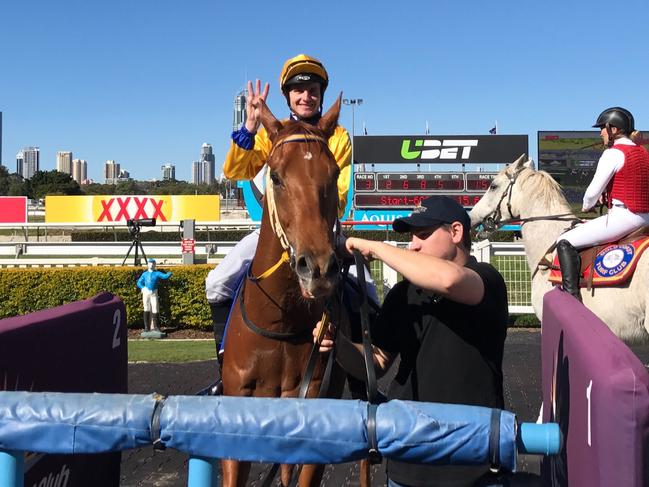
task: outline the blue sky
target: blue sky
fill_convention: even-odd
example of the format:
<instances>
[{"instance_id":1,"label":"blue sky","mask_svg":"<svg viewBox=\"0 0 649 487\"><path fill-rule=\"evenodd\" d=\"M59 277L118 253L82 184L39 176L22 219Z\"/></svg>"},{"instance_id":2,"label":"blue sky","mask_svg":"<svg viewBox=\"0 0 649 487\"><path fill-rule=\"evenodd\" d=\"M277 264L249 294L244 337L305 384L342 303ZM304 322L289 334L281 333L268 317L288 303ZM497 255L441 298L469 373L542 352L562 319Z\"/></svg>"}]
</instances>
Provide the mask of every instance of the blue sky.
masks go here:
<instances>
[{"instance_id":1,"label":"blue sky","mask_svg":"<svg viewBox=\"0 0 649 487\"><path fill-rule=\"evenodd\" d=\"M160 165L169 162L176 165L177 179L190 179L191 161L198 159L202 142L213 144L219 173L230 139L233 97L249 77L271 82L269 105L277 116L287 116L287 108L278 88L278 74L285 59L303 51L323 60L332 78L324 106L329 107L337 93L365 101L355 112L355 131L360 133L364 121L370 135L422 134L427 120L432 134L486 134L497 119L500 134L529 134L530 152L535 158L537 130L587 130L603 108L619 104L633 111L639 128L649 128L647 29L649 1L635 0L617 4L603 1L406 1L250 2L139 0L101 2L84 0L14 0L0 3L0 109L3 113L3 162L13 173L16 153L22 146L40 146L42 170L54 170L56 150L68 150L88 162L88 176L101 182L104 160L114 159L136 179L160 178ZM352 132L351 108L345 107L340 122Z\"/></svg>"}]
</instances>

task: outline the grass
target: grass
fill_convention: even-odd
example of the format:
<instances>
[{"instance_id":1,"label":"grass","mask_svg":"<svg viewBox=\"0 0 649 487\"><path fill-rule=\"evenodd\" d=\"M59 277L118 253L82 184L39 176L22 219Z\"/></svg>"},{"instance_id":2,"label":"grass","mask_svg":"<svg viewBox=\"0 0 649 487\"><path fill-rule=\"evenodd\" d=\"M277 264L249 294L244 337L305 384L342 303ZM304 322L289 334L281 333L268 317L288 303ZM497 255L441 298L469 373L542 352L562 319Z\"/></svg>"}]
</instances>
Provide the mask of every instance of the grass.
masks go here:
<instances>
[{"instance_id":1,"label":"grass","mask_svg":"<svg viewBox=\"0 0 649 487\"><path fill-rule=\"evenodd\" d=\"M129 340L128 345L128 362L173 363L216 359L214 340L176 340L172 341L158 340Z\"/></svg>"}]
</instances>

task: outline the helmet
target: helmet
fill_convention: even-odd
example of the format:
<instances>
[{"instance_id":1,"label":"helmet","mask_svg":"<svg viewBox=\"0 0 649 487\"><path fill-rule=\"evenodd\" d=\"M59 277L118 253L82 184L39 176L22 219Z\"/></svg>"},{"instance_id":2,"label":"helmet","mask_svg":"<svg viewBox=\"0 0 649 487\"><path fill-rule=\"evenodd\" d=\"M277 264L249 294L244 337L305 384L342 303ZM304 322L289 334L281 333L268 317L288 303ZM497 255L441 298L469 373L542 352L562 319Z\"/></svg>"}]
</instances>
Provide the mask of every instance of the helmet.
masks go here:
<instances>
[{"instance_id":1,"label":"helmet","mask_svg":"<svg viewBox=\"0 0 649 487\"><path fill-rule=\"evenodd\" d=\"M280 76L280 86L283 93L291 85L308 82L316 82L321 84L321 93L323 96L328 84L328 74L322 63L318 60L304 54L300 54L287 60L282 69Z\"/></svg>"},{"instance_id":2,"label":"helmet","mask_svg":"<svg viewBox=\"0 0 649 487\"><path fill-rule=\"evenodd\" d=\"M613 107L605 110L599 115L596 122L592 127L599 128L603 128L608 124L611 126L615 127L628 134L632 133L635 129L634 124L634 116L627 110L620 107Z\"/></svg>"}]
</instances>

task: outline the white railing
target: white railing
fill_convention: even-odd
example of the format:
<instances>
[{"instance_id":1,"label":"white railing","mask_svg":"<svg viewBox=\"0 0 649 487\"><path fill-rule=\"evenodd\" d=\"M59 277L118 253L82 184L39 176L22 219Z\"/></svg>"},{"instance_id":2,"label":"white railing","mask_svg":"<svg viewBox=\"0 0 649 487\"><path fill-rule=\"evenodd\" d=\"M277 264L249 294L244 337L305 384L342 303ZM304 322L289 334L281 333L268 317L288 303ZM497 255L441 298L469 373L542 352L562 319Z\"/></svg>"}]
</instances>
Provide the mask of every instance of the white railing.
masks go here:
<instances>
[{"instance_id":1,"label":"white railing","mask_svg":"<svg viewBox=\"0 0 649 487\"><path fill-rule=\"evenodd\" d=\"M57 267L80 266L114 266L121 265L131 245L130 241L110 242L0 242L0 268L15 267ZM479 261L492 263L504 277L508 289L509 309L510 314L522 314L533 313L531 302L531 279L522 242L492 242L485 240L472 245L472 253ZM155 257L160 265L182 265L182 255L180 241L172 242L154 242L144 241L142 245L147 257ZM195 242L195 256L197 261L216 265L238 242ZM372 274L378 289L379 297L384 297L388 290L396 284L400 278L397 272L380 262L374 261L371 265ZM126 263L130 265L134 260L134 249L132 249ZM408 246L403 242L387 242L402 247Z\"/></svg>"}]
</instances>

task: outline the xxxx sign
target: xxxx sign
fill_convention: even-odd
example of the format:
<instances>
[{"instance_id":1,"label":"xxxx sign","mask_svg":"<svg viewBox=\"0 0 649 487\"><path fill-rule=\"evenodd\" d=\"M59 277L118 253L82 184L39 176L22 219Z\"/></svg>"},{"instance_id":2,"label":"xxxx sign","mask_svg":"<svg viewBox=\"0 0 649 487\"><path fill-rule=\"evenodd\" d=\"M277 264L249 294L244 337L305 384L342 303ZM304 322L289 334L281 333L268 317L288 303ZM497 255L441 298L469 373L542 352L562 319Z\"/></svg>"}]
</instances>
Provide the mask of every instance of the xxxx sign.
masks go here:
<instances>
[{"instance_id":1,"label":"xxxx sign","mask_svg":"<svg viewBox=\"0 0 649 487\"><path fill-rule=\"evenodd\" d=\"M155 218L159 223L168 222L179 222L185 219L192 219L200 221L216 221L220 219L220 197L216 195L179 195L143 196L121 195L107 196L47 196L45 203L45 219L47 223L64 222L109 223L125 223L131 219L144 219Z\"/></svg>"}]
</instances>

